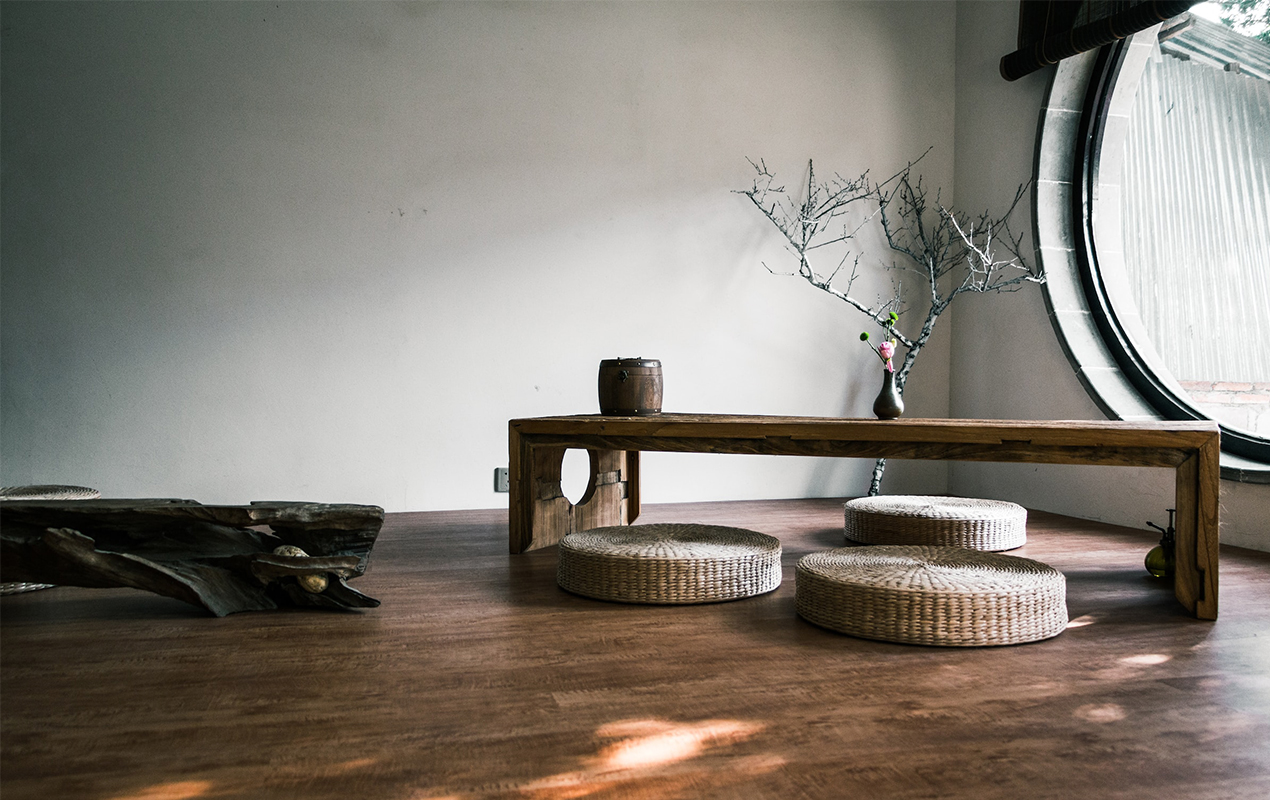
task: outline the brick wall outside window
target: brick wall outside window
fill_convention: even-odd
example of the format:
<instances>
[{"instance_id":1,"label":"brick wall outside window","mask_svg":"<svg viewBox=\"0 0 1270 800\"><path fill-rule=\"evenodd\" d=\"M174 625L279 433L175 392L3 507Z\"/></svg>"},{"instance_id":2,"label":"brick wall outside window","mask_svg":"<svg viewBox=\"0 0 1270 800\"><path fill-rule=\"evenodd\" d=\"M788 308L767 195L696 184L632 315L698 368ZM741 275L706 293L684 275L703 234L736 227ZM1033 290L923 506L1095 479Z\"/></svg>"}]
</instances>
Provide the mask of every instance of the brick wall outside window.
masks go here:
<instances>
[{"instance_id":1,"label":"brick wall outside window","mask_svg":"<svg viewBox=\"0 0 1270 800\"><path fill-rule=\"evenodd\" d=\"M1216 381L1179 381L1198 407L1214 419L1238 428L1270 437L1270 381L1246 382Z\"/></svg>"}]
</instances>

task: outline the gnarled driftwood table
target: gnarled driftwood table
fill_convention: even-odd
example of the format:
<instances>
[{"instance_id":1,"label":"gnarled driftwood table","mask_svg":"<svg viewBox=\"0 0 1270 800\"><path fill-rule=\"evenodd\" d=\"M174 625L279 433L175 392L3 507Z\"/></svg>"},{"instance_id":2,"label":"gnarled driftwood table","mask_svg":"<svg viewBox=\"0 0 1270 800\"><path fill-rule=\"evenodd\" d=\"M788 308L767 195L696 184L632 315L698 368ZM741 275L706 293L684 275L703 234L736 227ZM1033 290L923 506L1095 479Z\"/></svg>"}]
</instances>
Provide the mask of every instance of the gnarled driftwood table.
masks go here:
<instances>
[{"instance_id":1,"label":"gnarled driftwood table","mask_svg":"<svg viewBox=\"0 0 1270 800\"><path fill-rule=\"evenodd\" d=\"M192 500L160 499L111 499L66 501L8 501L0 503L0 580L37 582L95 588L132 587L179 599L220 616L241 611L274 609L286 605L343 609L377 607L380 602L349 587L345 582L366 572L371 549L385 518L382 507L340 504L261 502L235 506L204 505Z\"/></svg>"}]
</instances>

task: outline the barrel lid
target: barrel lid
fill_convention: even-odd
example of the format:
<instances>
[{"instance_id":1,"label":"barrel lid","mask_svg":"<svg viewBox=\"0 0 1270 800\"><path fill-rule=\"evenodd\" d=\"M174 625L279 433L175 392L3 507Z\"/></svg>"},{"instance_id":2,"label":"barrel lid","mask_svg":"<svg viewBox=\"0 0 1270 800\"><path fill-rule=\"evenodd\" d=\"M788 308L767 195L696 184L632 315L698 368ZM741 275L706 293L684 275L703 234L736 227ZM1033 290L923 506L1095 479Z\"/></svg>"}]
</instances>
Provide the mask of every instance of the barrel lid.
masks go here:
<instances>
[{"instance_id":1,"label":"barrel lid","mask_svg":"<svg viewBox=\"0 0 1270 800\"><path fill-rule=\"evenodd\" d=\"M606 359L601 361L600 366L605 366L631 368L661 368L661 361L657 359L645 359L641 357L635 357L633 358L628 358Z\"/></svg>"}]
</instances>

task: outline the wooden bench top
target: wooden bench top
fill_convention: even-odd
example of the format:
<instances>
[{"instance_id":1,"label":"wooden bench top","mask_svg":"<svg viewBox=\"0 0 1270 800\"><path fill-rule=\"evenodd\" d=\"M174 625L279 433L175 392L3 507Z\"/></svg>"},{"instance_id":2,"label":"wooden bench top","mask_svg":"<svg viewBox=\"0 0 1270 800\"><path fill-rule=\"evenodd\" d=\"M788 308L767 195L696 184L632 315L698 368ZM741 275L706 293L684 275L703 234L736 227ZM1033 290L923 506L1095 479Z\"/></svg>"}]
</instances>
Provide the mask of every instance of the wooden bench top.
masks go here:
<instances>
[{"instance_id":1,"label":"wooden bench top","mask_svg":"<svg viewBox=\"0 0 1270 800\"><path fill-rule=\"evenodd\" d=\"M644 417L585 415L511 420L509 424L510 435L529 438L541 444L634 451L665 451L983 461L1062 463L1162 467L1176 467L1203 447L1217 447L1221 436L1217 424L1210 421L1164 422L917 419L894 420L701 414L662 414Z\"/></svg>"},{"instance_id":2,"label":"wooden bench top","mask_svg":"<svg viewBox=\"0 0 1270 800\"><path fill-rule=\"evenodd\" d=\"M585 415L515 419L509 424L523 434L605 433L656 438L708 437L727 438L784 438L873 441L933 441L957 443L1019 442L1022 434L1035 444L1090 446L1094 445L1144 447L1199 447L1220 434L1217 423L1210 421L1096 421L1072 420L878 419L666 413L640 417Z\"/></svg>"}]
</instances>

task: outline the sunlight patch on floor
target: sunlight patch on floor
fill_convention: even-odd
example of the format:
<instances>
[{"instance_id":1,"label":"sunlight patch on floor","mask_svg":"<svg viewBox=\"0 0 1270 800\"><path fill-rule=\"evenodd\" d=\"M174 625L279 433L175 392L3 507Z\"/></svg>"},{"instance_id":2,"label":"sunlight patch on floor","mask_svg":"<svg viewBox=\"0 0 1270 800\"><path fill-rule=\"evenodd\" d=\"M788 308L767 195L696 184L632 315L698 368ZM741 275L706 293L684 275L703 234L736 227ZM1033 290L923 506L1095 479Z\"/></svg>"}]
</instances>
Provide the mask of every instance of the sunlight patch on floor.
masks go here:
<instances>
[{"instance_id":1,"label":"sunlight patch on floor","mask_svg":"<svg viewBox=\"0 0 1270 800\"><path fill-rule=\"evenodd\" d=\"M1079 707L1073 712L1073 716L1086 721L1103 724L1121 721L1128 715L1121 705L1113 703L1087 704Z\"/></svg>"},{"instance_id":2,"label":"sunlight patch on floor","mask_svg":"<svg viewBox=\"0 0 1270 800\"><path fill-rule=\"evenodd\" d=\"M110 800L187 800L194 798L206 796L213 786L212 781L181 781L153 785L135 792L110 798Z\"/></svg>"},{"instance_id":3,"label":"sunlight patch on floor","mask_svg":"<svg viewBox=\"0 0 1270 800\"><path fill-rule=\"evenodd\" d=\"M1171 660L1172 656L1164 654L1142 654L1144 655L1131 656L1120 659L1121 662L1134 665L1147 666L1162 664Z\"/></svg>"},{"instance_id":4,"label":"sunlight patch on floor","mask_svg":"<svg viewBox=\"0 0 1270 800\"><path fill-rule=\"evenodd\" d=\"M683 725L663 723L664 729L625 739L600 751L599 760L605 770L618 770L653 766L685 760L699 755L704 747L730 743L749 738L763 729L761 725L732 720L725 720ZM605 725L598 733L604 737Z\"/></svg>"},{"instance_id":5,"label":"sunlight patch on floor","mask_svg":"<svg viewBox=\"0 0 1270 800\"><path fill-rule=\"evenodd\" d=\"M499 796L514 796L539 800L570 800L605 792L653 792L653 796L673 795L688 787L709 784L724 785L781 768L786 762L784 758L772 755L728 755L717 751L752 738L767 728L765 724L736 720L709 720L687 723L678 723L660 719L629 719L603 725L596 732L597 738L618 740L600 748L595 755L580 757L578 768L501 789ZM437 794L449 790L432 789L433 794L421 793L412 796L410 800L439 800L468 796L464 793ZM696 760L712 755L716 758L705 763Z\"/></svg>"},{"instance_id":6,"label":"sunlight patch on floor","mask_svg":"<svg viewBox=\"0 0 1270 800\"><path fill-rule=\"evenodd\" d=\"M1092 614L1087 614L1080 617L1070 620L1066 627L1069 629L1083 627L1097 623L1097 616Z\"/></svg>"}]
</instances>

